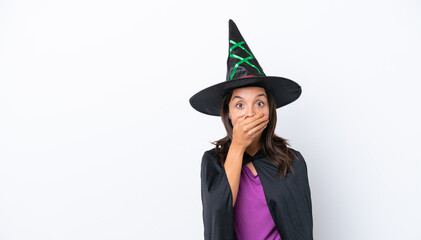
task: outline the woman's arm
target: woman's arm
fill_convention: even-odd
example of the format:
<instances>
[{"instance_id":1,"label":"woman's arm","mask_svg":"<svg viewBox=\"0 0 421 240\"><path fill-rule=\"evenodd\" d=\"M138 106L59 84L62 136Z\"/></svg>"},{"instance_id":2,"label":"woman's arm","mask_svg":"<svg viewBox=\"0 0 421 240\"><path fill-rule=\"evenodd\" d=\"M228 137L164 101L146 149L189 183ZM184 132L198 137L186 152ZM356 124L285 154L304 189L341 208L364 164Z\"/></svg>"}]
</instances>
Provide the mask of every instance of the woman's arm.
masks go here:
<instances>
[{"instance_id":1,"label":"woman's arm","mask_svg":"<svg viewBox=\"0 0 421 240\"><path fill-rule=\"evenodd\" d=\"M233 144L231 144L229 149L228 152L224 165L225 170L231 190L233 198L233 207L234 207L236 200L238 192L241 172L243 157L245 149L239 145Z\"/></svg>"}]
</instances>

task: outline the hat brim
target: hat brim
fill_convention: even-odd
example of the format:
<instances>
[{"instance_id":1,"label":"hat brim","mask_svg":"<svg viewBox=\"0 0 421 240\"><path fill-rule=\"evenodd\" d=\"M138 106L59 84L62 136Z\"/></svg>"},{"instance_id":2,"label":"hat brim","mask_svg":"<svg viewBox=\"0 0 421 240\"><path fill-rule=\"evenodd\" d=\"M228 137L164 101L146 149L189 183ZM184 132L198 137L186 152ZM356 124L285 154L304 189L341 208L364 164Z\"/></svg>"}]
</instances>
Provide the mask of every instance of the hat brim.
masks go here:
<instances>
[{"instance_id":1,"label":"hat brim","mask_svg":"<svg viewBox=\"0 0 421 240\"><path fill-rule=\"evenodd\" d=\"M260 86L270 91L275 100L276 108L279 108L288 104L294 101L300 97L302 91L300 85L293 81L284 77L272 76L255 76L257 77L240 78L219 83L206 88L200 91L191 97L189 101L192 107L198 111L205 114L215 116L220 116L220 111L223 97L232 90L237 88L249 86Z\"/></svg>"}]
</instances>

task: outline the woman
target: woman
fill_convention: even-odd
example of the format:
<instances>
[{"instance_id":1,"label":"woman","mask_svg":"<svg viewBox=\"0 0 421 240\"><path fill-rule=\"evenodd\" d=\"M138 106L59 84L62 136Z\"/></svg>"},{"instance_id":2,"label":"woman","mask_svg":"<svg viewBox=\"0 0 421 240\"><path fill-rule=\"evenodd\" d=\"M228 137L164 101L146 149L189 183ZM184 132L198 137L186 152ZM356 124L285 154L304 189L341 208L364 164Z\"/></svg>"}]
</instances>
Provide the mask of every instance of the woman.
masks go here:
<instances>
[{"instance_id":1,"label":"woman","mask_svg":"<svg viewBox=\"0 0 421 240\"><path fill-rule=\"evenodd\" d=\"M276 109L295 101L301 94L301 87L293 81L282 77L270 77L265 75L262 69L238 30L234 22L230 19L229 24L230 46L228 62L227 80L196 93L190 100L192 107L205 114L221 117L227 133L226 137L215 142L215 147L204 152L201 165L201 194L203 209L204 235L205 239L260 239L305 240L313 239L313 230L311 195L305 161L300 152L289 147L287 140L275 135L276 117Z\"/></svg>"}]
</instances>

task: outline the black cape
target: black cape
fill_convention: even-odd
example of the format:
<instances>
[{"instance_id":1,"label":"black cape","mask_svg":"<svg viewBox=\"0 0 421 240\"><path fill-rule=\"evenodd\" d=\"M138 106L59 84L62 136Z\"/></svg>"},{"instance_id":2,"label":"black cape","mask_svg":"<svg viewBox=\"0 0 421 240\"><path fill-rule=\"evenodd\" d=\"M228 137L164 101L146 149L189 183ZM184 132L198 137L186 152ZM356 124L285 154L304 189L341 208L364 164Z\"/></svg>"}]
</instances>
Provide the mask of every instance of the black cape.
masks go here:
<instances>
[{"instance_id":1,"label":"black cape","mask_svg":"<svg viewBox=\"0 0 421 240\"><path fill-rule=\"evenodd\" d=\"M288 169L287 175L282 181L278 172L276 166L269 161L260 149L253 157L245 152L243 158L243 165L251 161L255 168L262 184L267 204L271 215L282 240L313 240L313 234L312 205L311 198L311 193L309 185L306 162L300 152L290 148L296 154L299 159L293 158L292 163L295 173L295 175ZM220 166L217 162L218 157L214 148L204 152L201 165L201 195L203 210L202 214L204 226L204 239L209 240L237 240L234 228L234 208L232 204L233 200L231 189L226 175L225 168Z\"/></svg>"}]
</instances>

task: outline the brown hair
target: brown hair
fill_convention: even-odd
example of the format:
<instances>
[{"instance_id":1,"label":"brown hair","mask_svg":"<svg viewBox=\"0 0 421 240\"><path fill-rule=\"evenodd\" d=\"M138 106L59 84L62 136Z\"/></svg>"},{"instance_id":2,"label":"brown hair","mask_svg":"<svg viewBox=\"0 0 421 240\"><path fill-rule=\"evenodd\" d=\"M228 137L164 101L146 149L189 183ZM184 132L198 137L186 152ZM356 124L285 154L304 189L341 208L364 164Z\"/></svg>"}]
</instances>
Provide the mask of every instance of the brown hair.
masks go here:
<instances>
[{"instance_id":1,"label":"brown hair","mask_svg":"<svg viewBox=\"0 0 421 240\"><path fill-rule=\"evenodd\" d=\"M298 159L294 152L290 150L288 140L278 136L274 133L276 125L277 119L275 100L268 89L264 88L267 94L269 106L269 118L271 120L263 131L260 140L260 146L263 153L274 165L278 167L278 173L280 173L281 179L285 178L289 167L294 175L295 173L291 163L294 156L297 160ZM233 127L231 121L228 117L229 109L229 103L232 96L233 90L232 90L223 97L220 114L227 133L227 136L219 140L210 143L215 144L215 152L219 155L218 162L222 167L226 159L233 135Z\"/></svg>"}]
</instances>

